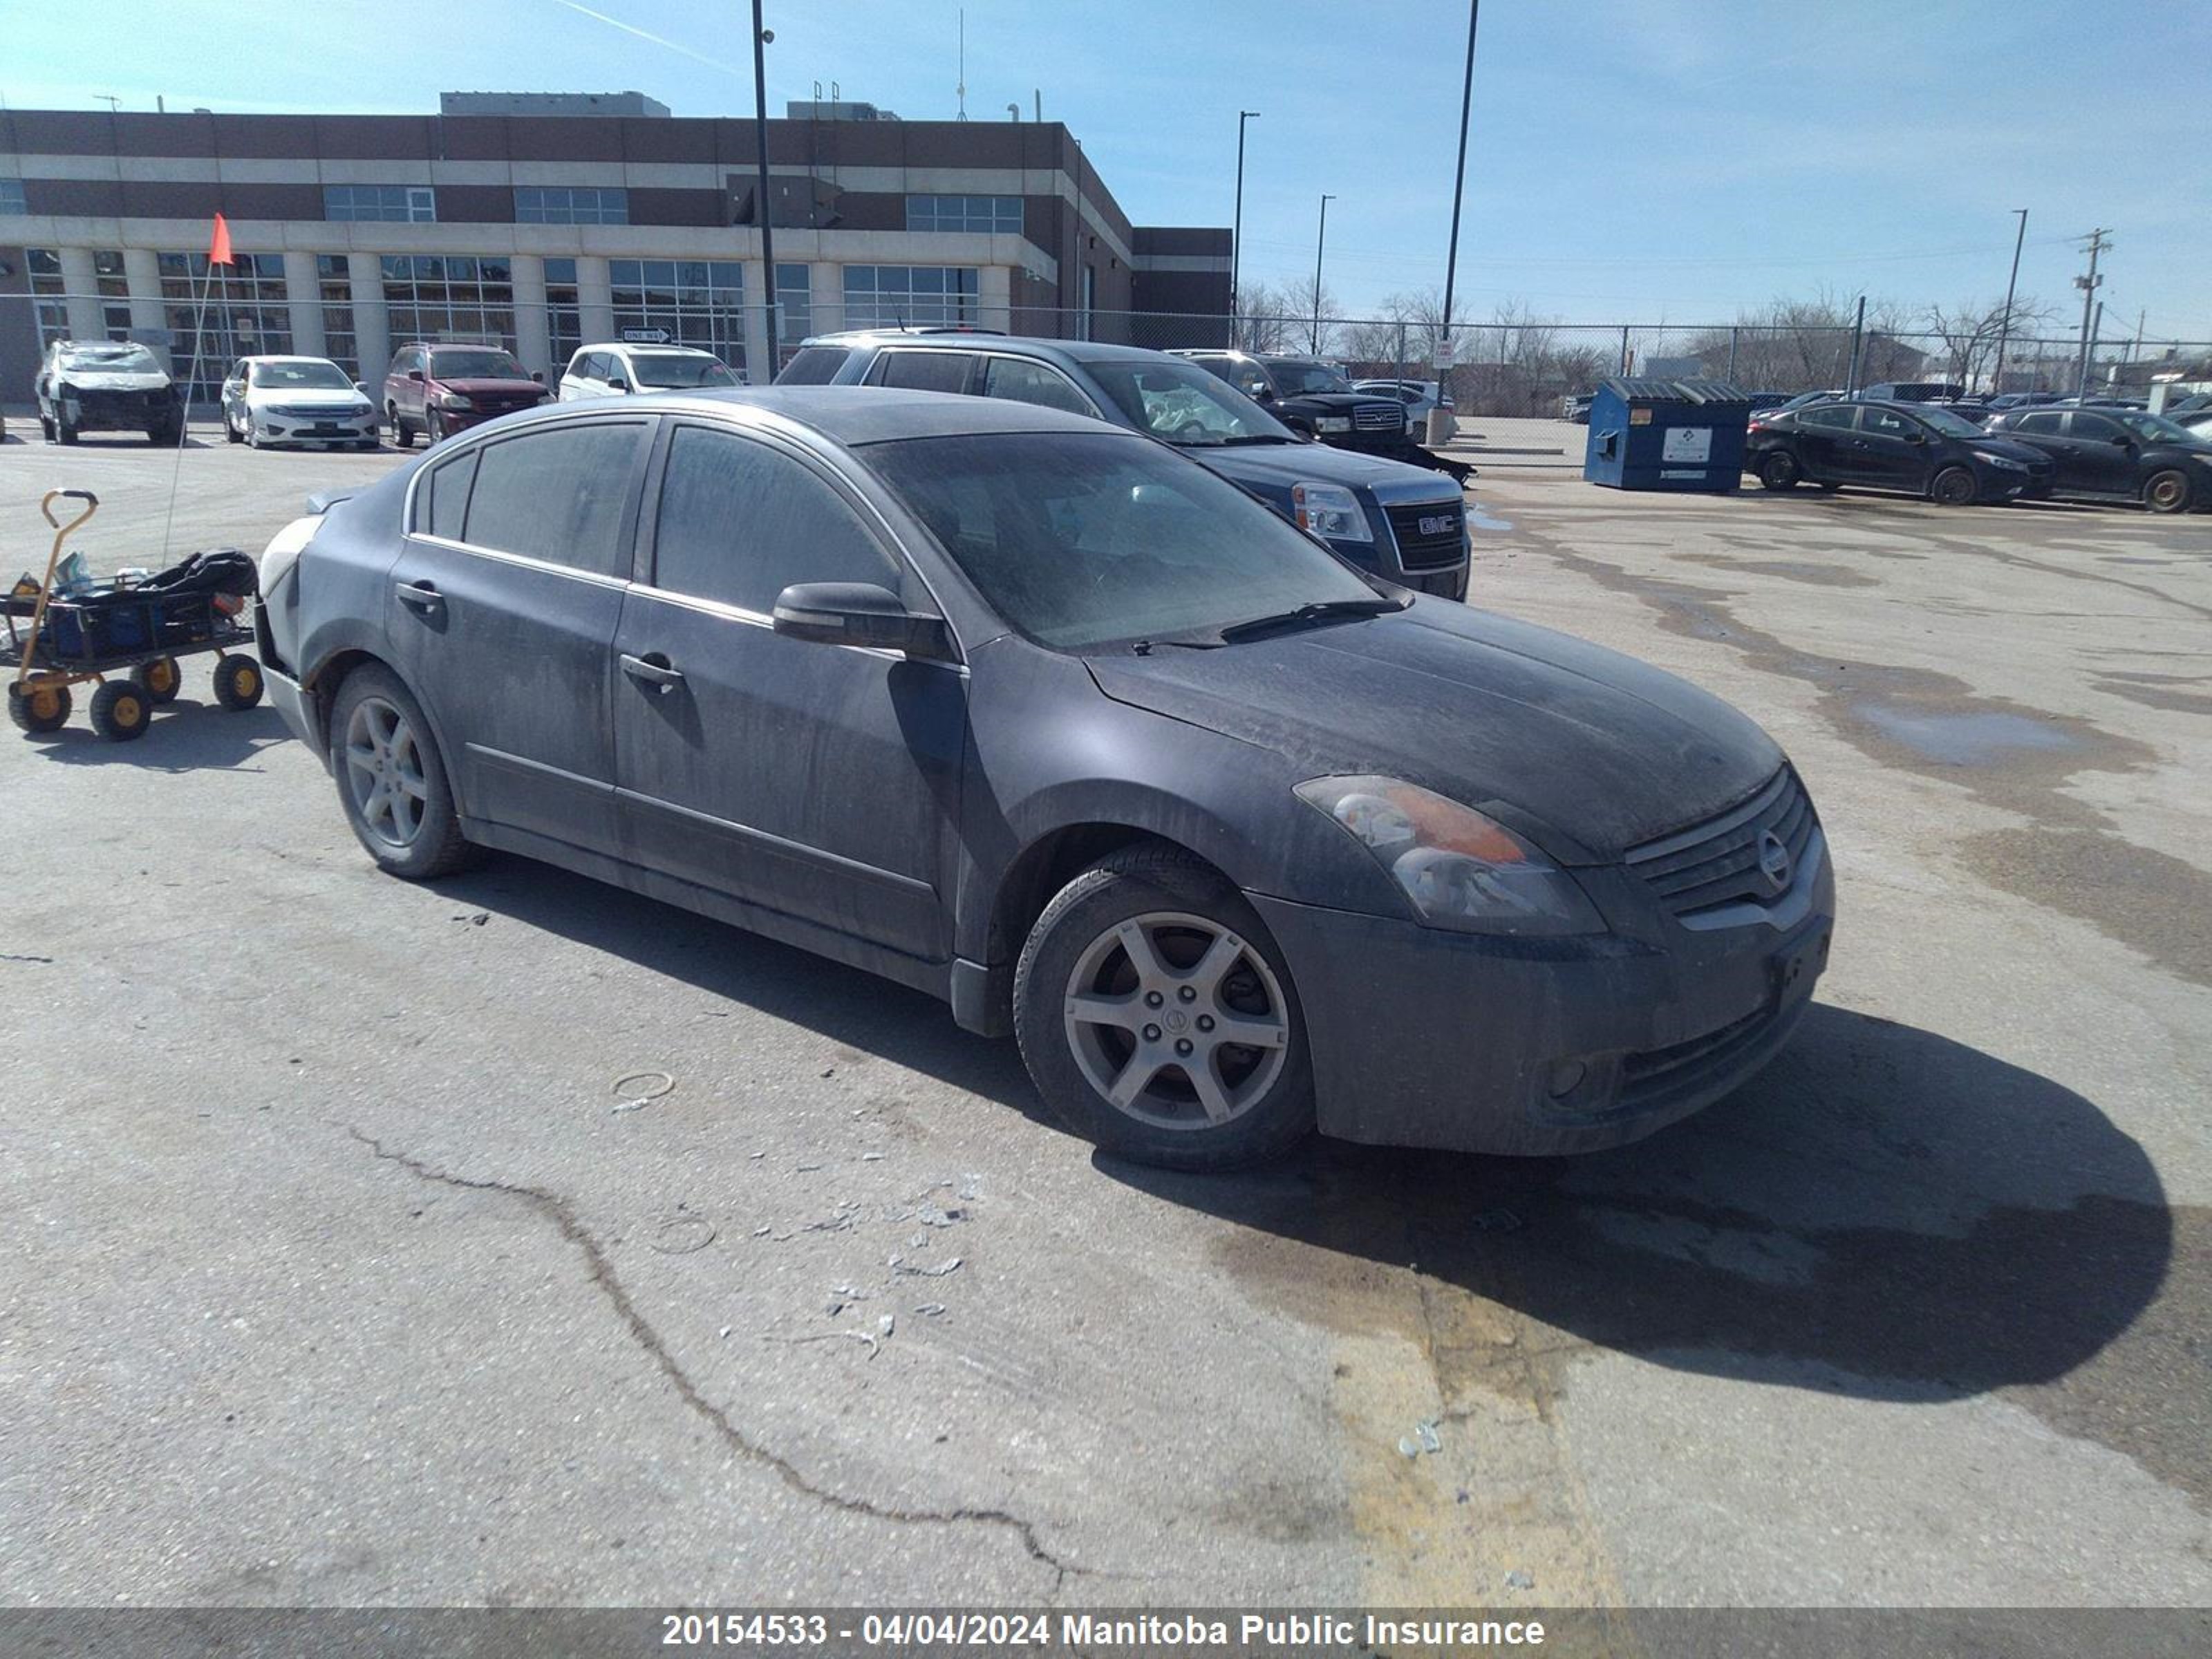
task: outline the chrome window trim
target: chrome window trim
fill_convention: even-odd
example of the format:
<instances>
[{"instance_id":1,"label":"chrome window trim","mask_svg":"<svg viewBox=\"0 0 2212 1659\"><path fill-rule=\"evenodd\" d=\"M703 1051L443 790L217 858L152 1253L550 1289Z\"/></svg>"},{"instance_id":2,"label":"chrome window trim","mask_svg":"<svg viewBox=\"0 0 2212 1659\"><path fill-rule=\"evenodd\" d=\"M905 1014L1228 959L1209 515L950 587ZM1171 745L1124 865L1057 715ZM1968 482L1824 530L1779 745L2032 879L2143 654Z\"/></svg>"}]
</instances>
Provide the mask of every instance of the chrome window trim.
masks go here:
<instances>
[{"instance_id":1,"label":"chrome window trim","mask_svg":"<svg viewBox=\"0 0 2212 1659\"><path fill-rule=\"evenodd\" d=\"M774 632L774 617L741 606L659 587L645 581L626 584L634 596L665 603L720 619ZM895 662L909 662L946 669L965 678L969 672L964 662L951 662L936 659L915 657L893 650L823 641L809 642L832 644L834 648Z\"/></svg>"},{"instance_id":2,"label":"chrome window trim","mask_svg":"<svg viewBox=\"0 0 2212 1659\"><path fill-rule=\"evenodd\" d=\"M497 550L422 532L409 532L407 539L446 550L582 581L592 585L620 590L633 586L627 579L588 571L531 556Z\"/></svg>"}]
</instances>

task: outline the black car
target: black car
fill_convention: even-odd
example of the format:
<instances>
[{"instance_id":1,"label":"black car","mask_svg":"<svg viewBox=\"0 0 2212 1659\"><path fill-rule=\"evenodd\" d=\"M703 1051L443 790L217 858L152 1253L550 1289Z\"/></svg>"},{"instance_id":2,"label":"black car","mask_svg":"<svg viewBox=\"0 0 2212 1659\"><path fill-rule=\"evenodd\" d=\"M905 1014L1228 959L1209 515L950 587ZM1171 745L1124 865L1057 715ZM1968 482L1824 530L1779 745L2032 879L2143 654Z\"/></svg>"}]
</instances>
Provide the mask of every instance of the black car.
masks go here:
<instances>
[{"instance_id":1,"label":"black car","mask_svg":"<svg viewBox=\"0 0 2212 1659\"><path fill-rule=\"evenodd\" d=\"M1343 373L1313 357L1277 354L1254 354L1223 349L1188 349L1170 353L1196 363L1262 405L1290 428L1333 446L1399 456L1408 445L1407 406L1397 398L1357 392Z\"/></svg>"},{"instance_id":2,"label":"black car","mask_svg":"<svg viewBox=\"0 0 2212 1659\"><path fill-rule=\"evenodd\" d=\"M1918 404L1838 400L1811 403L1791 410L1762 411L1753 419L1747 434L1744 468L1770 490L1785 490L1806 482L1826 489L1861 487L1906 491L1948 506L2045 497L2051 489L2050 459L2033 448L1988 433L1947 409Z\"/></svg>"},{"instance_id":3,"label":"black car","mask_svg":"<svg viewBox=\"0 0 2212 1659\"><path fill-rule=\"evenodd\" d=\"M1992 417L1986 429L2047 457L2053 468L2052 491L2056 495L2094 500L2140 501L2155 513L2177 514L2212 507L2212 442L2175 421L2127 408L2077 406L2005 411Z\"/></svg>"},{"instance_id":4,"label":"black car","mask_svg":"<svg viewBox=\"0 0 2212 1659\"><path fill-rule=\"evenodd\" d=\"M1259 497L1352 562L1400 584L1444 598L1464 599L1468 589L1469 548L1463 494L1451 479L1425 467L1308 441L1286 428L1269 412L1203 368L1172 355L1121 345L981 334L948 338L944 331L873 330L810 337L777 377L776 385L842 384L946 392L1030 403L1102 419L1170 443Z\"/></svg>"},{"instance_id":5,"label":"black car","mask_svg":"<svg viewBox=\"0 0 2212 1659\"><path fill-rule=\"evenodd\" d=\"M570 403L485 423L280 534L264 556L258 627L271 695L290 727L331 769L344 819L374 861L403 878L436 878L485 846L536 857L798 945L942 997L969 1030L1014 1036L1044 1101L1079 1132L1136 1158L1201 1168L1261 1158L1314 1129L1358 1139L1536 1154L1632 1141L1735 1089L1787 1042L1827 957L1835 887L1807 789L1773 741L1741 713L1673 677L1580 641L1374 581L1206 467L1147 437L1019 401L818 386Z\"/></svg>"}]
</instances>

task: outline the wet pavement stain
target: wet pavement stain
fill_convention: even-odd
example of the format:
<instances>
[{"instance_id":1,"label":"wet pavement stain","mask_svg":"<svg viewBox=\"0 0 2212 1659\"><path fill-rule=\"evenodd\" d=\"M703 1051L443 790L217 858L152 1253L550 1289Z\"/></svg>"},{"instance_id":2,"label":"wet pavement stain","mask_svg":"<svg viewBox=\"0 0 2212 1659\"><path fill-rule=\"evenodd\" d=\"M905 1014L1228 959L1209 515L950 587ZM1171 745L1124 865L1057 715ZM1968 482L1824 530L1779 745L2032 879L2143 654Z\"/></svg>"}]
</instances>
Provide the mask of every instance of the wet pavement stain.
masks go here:
<instances>
[{"instance_id":1,"label":"wet pavement stain","mask_svg":"<svg viewBox=\"0 0 2212 1659\"><path fill-rule=\"evenodd\" d=\"M1860 588L1880 586L1876 579L1844 566L1796 562L1739 558L1723 555L1681 555L1682 560L1724 570L1771 575L1787 580L1826 586Z\"/></svg>"},{"instance_id":2,"label":"wet pavement stain","mask_svg":"<svg viewBox=\"0 0 2212 1659\"><path fill-rule=\"evenodd\" d=\"M2212 876L2185 861L2102 831L2017 829L1982 832L1966 836L1960 845L1969 868L1983 878L2094 927L2107 937L2141 952L2167 971L2200 985L2212 985Z\"/></svg>"},{"instance_id":3,"label":"wet pavement stain","mask_svg":"<svg viewBox=\"0 0 2212 1659\"><path fill-rule=\"evenodd\" d=\"M2212 714L2212 690L2195 690L2182 688L2212 685L2212 682L2201 678L2116 672L2100 675L2093 682L2094 689L2160 711L2198 714Z\"/></svg>"},{"instance_id":4,"label":"wet pavement stain","mask_svg":"<svg viewBox=\"0 0 2212 1659\"><path fill-rule=\"evenodd\" d=\"M2023 750L2064 750L2080 747L2081 739L2045 720L2001 711L1915 712L1876 701L1853 704L1853 713L1895 741L1909 746L1930 760L1954 766L1987 764L2005 761Z\"/></svg>"}]
</instances>

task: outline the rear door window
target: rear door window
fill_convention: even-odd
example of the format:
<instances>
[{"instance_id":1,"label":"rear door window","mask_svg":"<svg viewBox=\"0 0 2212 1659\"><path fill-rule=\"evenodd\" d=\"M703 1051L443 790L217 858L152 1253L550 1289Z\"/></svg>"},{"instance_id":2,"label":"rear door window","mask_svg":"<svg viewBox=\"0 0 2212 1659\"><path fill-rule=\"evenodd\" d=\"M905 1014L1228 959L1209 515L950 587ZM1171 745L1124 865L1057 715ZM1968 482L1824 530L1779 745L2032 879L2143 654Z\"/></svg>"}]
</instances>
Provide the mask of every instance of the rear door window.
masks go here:
<instances>
[{"instance_id":1,"label":"rear door window","mask_svg":"<svg viewBox=\"0 0 2212 1659\"><path fill-rule=\"evenodd\" d=\"M622 532L635 484L648 423L635 421L566 426L532 432L483 447L466 510L465 539L474 546L530 556L600 576L628 578L629 560ZM434 519L440 507L434 495Z\"/></svg>"},{"instance_id":2,"label":"rear door window","mask_svg":"<svg viewBox=\"0 0 2212 1659\"><path fill-rule=\"evenodd\" d=\"M805 463L760 441L708 427L683 425L673 433L662 478L654 532L653 586L666 591L722 603L765 617L787 585L817 581L864 582L898 588L898 568L838 491Z\"/></svg>"},{"instance_id":3,"label":"rear door window","mask_svg":"<svg viewBox=\"0 0 2212 1659\"><path fill-rule=\"evenodd\" d=\"M975 359L972 354L957 352L896 350L884 353L870 376L871 382L883 386L951 392L964 392Z\"/></svg>"},{"instance_id":4,"label":"rear door window","mask_svg":"<svg viewBox=\"0 0 2212 1659\"><path fill-rule=\"evenodd\" d=\"M1801 425L1832 429L1847 429L1851 427L1856 412L1852 408L1840 406L1812 407L1800 411L1797 417Z\"/></svg>"},{"instance_id":5,"label":"rear door window","mask_svg":"<svg viewBox=\"0 0 2212 1659\"><path fill-rule=\"evenodd\" d=\"M1053 367L1031 360L1000 356L986 357L982 396L1023 402L1080 415L1096 416L1099 411L1068 378Z\"/></svg>"},{"instance_id":6,"label":"rear door window","mask_svg":"<svg viewBox=\"0 0 2212 1659\"><path fill-rule=\"evenodd\" d=\"M2060 433L2063 417L2062 412L2039 411L2021 416L2012 428L2017 432L2056 436Z\"/></svg>"}]
</instances>

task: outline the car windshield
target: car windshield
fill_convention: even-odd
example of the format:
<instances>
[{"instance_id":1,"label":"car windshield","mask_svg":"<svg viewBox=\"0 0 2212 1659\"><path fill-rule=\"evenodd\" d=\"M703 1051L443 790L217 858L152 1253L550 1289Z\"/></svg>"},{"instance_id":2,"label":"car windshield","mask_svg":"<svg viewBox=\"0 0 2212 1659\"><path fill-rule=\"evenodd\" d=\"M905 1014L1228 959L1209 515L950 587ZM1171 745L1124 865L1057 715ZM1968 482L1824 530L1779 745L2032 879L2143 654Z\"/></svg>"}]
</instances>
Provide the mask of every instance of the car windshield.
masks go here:
<instances>
[{"instance_id":1,"label":"car windshield","mask_svg":"<svg viewBox=\"0 0 2212 1659\"><path fill-rule=\"evenodd\" d=\"M1296 436L1256 404L1207 371L1185 362L1172 361L1096 362L1086 368L1114 404L1139 428L1182 447L1297 442Z\"/></svg>"},{"instance_id":2,"label":"car windshield","mask_svg":"<svg viewBox=\"0 0 2212 1659\"><path fill-rule=\"evenodd\" d=\"M1954 437L1978 438L1985 435L1981 427L1948 410L1936 407L1921 406L1913 410L1918 418L1938 432Z\"/></svg>"},{"instance_id":3,"label":"car windshield","mask_svg":"<svg viewBox=\"0 0 2212 1659\"><path fill-rule=\"evenodd\" d=\"M1310 605L1374 600L1376 592L1334 557L1237 486L1138 437L1109 434L995 433L897 441L866 448L860 453L925 525L1000 616L1027 637L1050 648L1079 652L1122 641L1168 640Z\"/></svg>"},{"instance_id":4,"label":"car windshield","mask_svg":"<svg viewBox=\"0 0 2212 1659\"><path fill-rule=\"evenodd\" d=\"M438 349L432 354L431 374L441 380L463 379L524 380L529 378L519 361L509 352L496 349Z\"/></svg>"},{"instance_id":5,"label":"car windshield","mask_svg":"<svg viewBox=\"0 0 2212 1659\"><path fill-rule=\"evenodd\" d=\"M64 366L100 372L132 373L161 373L161 365L146 346L131 343L73 345L64 348L60 360Z\"/></svg>"},{"instance_id":6,"label":"car windshield","mask_svg":"<svg viewBox=\"0 0 2212 1659\"><path fill-rule=\"evenodd\" d=\"M728 368L711 355L684 352L634 352L630 354L636 385L641 387L670 388L708 386L733 386L739 383Z\"/></svg>"},{"instance_id":7,"label":"car windshield","mask_svg":"<svg viewBox=\"0 0 2212 1659\"><path fill-rule=\"evenodd\" d=\"M1266 359L1266 367L1279 397L1286 398L1307 394L1346 392L1352 390L1349 381L1341 373L1320 362L1300 360Z\"/></svg>"},{"instance_id":8,"label":"car windshield","mask_svg":"<svg viewBox=\"0 0 2212 1659\"><path fill-rule=\"evenodd\" d=\"M326 362L285 362L258 363L251 367L251 383L257 388L280 389L316 389L353 390L353 384L336 365Z\"/></svg>"},{"instance_id":9,"label":"car windshield","mask_svg":"<svg viewBox=\"0 0 2212 1659\"><path fill-rule=\"evenodd\" d=\"M2160 443L2181 442L2194 443L2201 441L2201 437L2174 421L2163 416L2142 412L2115 411L2112 416L2136 434L2149 441Z\"/></svg>"}]
</instances>

